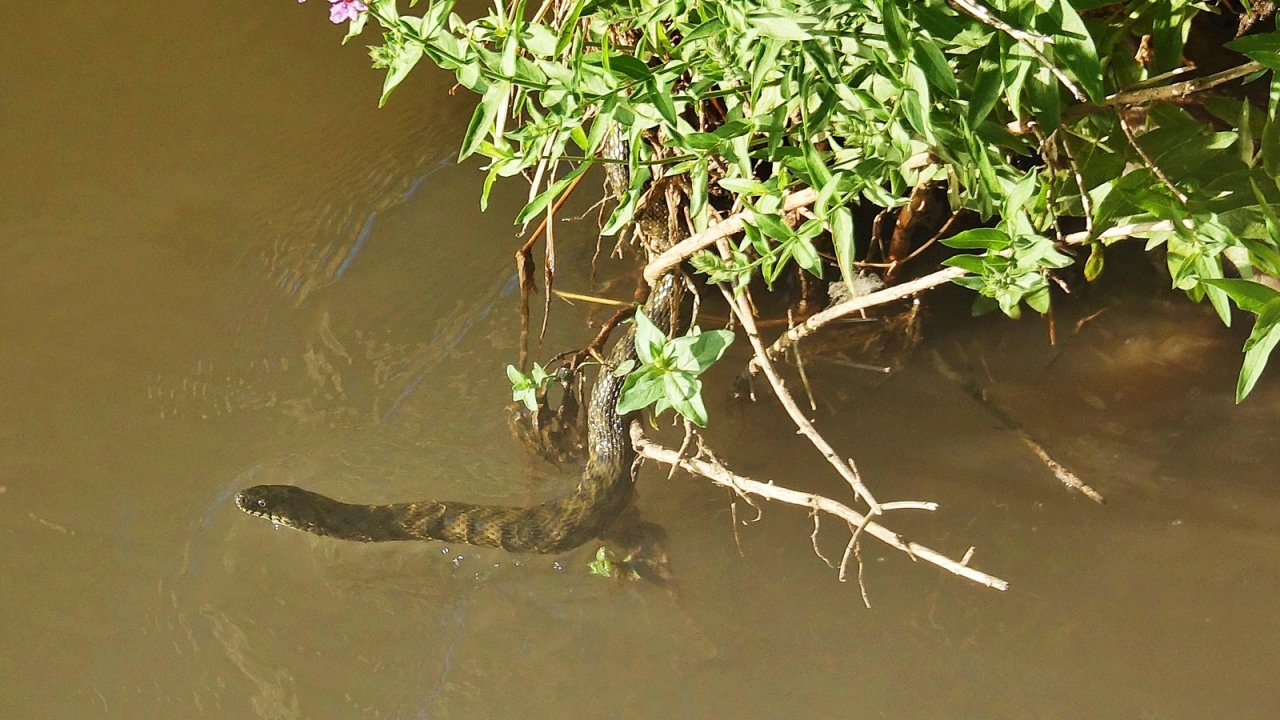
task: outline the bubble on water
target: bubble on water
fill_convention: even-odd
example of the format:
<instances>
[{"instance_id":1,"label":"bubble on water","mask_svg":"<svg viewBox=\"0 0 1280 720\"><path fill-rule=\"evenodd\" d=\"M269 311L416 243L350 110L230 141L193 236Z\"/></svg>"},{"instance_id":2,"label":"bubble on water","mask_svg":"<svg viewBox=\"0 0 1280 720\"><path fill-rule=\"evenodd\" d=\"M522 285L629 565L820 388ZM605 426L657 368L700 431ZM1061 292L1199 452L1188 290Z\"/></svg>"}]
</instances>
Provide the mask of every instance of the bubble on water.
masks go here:
<instances>
[{"instance_id":1,"label":"bubble on water","mask_svg":"<svg viewBox=\"0 0 1280 720\"><path fill-rule=\"evenodd\" d=\"M561 562L557 560L552 563L552 569L558 571L562 571L564 568Z\"/></svg>"},{"instance_id":2,"label":"bubble on water","mask_svg":"<svg viewBox=\"0 0 1280 720\"><path fill-rule=\"evenodd\" d=\"M451 552L450 548L446 546L447 547L442 547L440 551L442 555L447 555Z\"/></svg>"},{"instance_id":3,"label":"bubble on water","mask_svg":"<svg viewBox=\"0 0 1280 720\"><path fill-rule=\"evenodd\" d=\"M461 567L462 562L466 557L462 555L458 555L453 559L452 563L455 568Z\"/></svg>"}]
</instances>

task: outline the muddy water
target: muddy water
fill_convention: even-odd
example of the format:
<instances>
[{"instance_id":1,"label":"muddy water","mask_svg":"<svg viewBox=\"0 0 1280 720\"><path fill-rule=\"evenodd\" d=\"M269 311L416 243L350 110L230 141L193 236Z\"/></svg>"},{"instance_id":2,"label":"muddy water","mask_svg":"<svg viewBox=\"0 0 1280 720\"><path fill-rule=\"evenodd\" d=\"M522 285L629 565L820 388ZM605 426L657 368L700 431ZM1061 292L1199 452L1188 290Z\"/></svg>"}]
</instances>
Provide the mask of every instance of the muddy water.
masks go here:
<instances>
[{"instance_id":1,"label":"muddy water","mask_svg":"<svg viewBox=\"0 0 1280 720\"><path fill-rule=\"evenodd\" d=\"M869 544L862 555L871 610L811 552L807 515L771 503L734 530L729 498L699 481L646 469L640 478L644 515L667 526L677 582L671 591L640 584L618 587L583 572L590 547L559 558L522 558L437 544L360 546L276 530L233 509L234 490L261 482L299 483L351 499L386 500L437 496L528 503L558 492L574 472L531 461L506 429L504 365L516 355L509 216L519 189L503 189L491 218L475 211L479 173L449 162L468 113L441 76L423 72L382 111L373 109L379 82L356 47L340 50L321 6L288 2L52 4L2 47L0 254L0 588L0 717L239 718L676 717L1026 718L1268 718L1280 714L1278 425L1280 384L1273 372L1242 408L1230 402L1240 339L1201 311L1160 298L1131 302L1102 293L1059 311L1059 346L1047 346L1043 322L935 323L927 344L903 372L883 380L834 363L812 362L809 375L825 398L814 415L885 499L935 499L939 513L901 517L895 527L950 554L976 545L975 564L1014 583L1005 595L977 588ZM841 488L802 443L776 431L777 409L713 401L718 448L743 473L837 495ZM1106 509L1067 493L997 420L933 369L932 352L986 386L995 401L1109 499ZM558 349L583 343L585 310L562 305L546 346ZM592 250L588 230L561 230L563 265L581 264ZM837 557L845 537L827 522L819 542ZM586 290L588 278L565 275L564 286Z\"/></svg>"}]
</instances>

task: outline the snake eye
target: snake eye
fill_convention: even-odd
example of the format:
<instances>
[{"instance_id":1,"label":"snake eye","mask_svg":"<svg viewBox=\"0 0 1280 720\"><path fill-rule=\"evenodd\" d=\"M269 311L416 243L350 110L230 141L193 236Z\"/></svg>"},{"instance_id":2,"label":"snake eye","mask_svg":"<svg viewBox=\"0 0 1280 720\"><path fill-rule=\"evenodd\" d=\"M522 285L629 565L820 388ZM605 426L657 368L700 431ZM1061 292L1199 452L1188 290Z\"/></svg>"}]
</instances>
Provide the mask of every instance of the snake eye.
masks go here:
<instances>
[{"instance_id":1,"label":"snake eye","mask_svg":"<svg viewBox=\"0 0 1280 720\"><path fill-rule=\"evenodd\" d=\"M261 498L260 498L256 501L259 508L266 508L267 504L266 500Z\"/></svg>"}]
</instances>

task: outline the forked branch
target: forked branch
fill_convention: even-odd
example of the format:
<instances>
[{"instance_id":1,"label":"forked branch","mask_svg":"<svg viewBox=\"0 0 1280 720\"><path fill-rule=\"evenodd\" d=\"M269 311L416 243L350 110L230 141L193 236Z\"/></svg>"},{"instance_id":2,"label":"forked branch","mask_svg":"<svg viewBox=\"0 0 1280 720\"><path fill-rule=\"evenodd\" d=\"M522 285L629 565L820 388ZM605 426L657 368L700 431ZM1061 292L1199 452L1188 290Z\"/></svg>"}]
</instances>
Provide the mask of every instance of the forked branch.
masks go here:
<instances>
[{"instance_id":1,"label":"forked branch","mask_svg":"<svg viewBox=\"0 0 1280 720\"><path fill-rule=\"evenodd\" d=\"M862 532L906 554L912 559L930 563L946 571L981 585L1001 591L1008 590L1008 582L969 566L968 561L973 554L971 548L960 562L932 549L911 541L842 503L824 496L798 491L735 474L719 463L699 457L681 457L678 452L652 442L645 435L639 422L631 422L631 436L633 445L640 456L678 467L692 474L701 476L743 495L751 495L823 512L839 518L855 528L862 528ZM930 503L883 503L881 510L910 509L935 510L937 505Z\"/></svg>"}]
</instances>

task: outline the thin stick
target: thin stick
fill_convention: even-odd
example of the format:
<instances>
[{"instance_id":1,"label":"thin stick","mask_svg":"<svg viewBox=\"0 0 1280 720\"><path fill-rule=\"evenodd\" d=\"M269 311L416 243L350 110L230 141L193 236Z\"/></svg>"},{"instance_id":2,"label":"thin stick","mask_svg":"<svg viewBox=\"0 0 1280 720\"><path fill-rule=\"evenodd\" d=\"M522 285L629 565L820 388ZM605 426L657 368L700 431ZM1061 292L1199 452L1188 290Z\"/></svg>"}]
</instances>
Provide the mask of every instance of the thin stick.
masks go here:
<instances>
[{"instance_id":1,"label":"thin stick","mask_svg":"<svg viewBox=\"0 0 1280 720\"><path fill-rule=\"evenodd\" d=\"M1214 87L1264 69L1262 65L1254 60L1217 73L1164 86L1119 92L1107 97L1101 104L1105 107L1129 105L1140 105L1162 100L1179 99Z\"/></svg>"},{"instance_id":2,"label":"thin stick","mask_svg":"<svg viewBox=\"0 0 1280 720\"><path fill-rule=\"evenodd\" d=\"M743 230L745 219L750 215L750 211L742 211L729 216L715 225L680 242L653 258L644 269L644 276L647 283L653 285L670 270L699 251L708 248L718 240L731 236ZM810 205L817 201L818 193L812 187L785 195L782 211L786 212Z\"/></svg>"},{"instance_id":3,"label":"thin stick","mask_svg":"<svg viewBox=\"0 0 1280 720\"><path fill-rule=\"evenodd\" d=\"M750 309L743 294L736 294L721 283L720 289L745 331L766 376L774 390L775 395L797 427L798 431L807 438L850 485L857 496L867 503L870 515L879 515L882 511L877 501L862 481L856 467L841 458L799 409L770 360L765 356L765 349L758 335Z\"/></svg>"},{"instance_id":4,"label":"thin stick","mask_svg":"<svg viewBox=\"0 0 1280 720\"><path fill-rule=\"evenodd\" d=\"M687 472L707 478L713 482L741 493L746 493L789 504L819 510L839 518L854 526L861 524L868 518L843 504L823 496L802 492L736 475L719 464L696 458L680 458L676 452L651 442L645 436L639 423L633 422L630 427L633 446L641 456L668 464L677 464ZM913 542L875 522L866 522L865 533L906 554L914 560L922 560L951 573L987 587L1003 591L1009 589L1007 581L977 570L929 548Z\"/></svg>"},{"instance_id":5,"label":"thin stick","mask_svg":"<svg viewBox=\"0 0 1280 720\"><path fill-rule=\"evenodd\" d=\"M1046 466L1059 481L1069 488L1079 492L1100 505L1105 505L1105 498L1090 486L1082 481L1076 474L1055 460L1032 438L1023 429L1011 428L1019 438Z\"/></svg>"},{"instance_id":6,"label":"thin stick","mask_svg":"<svg viewBox=\"0 0 1280 720\"><path fill-rule=\"evenodd\" d=\"M1027 32L1009 25L995 16L985 8L968 0L955 0L955 4L981 22L1006 33L1016 41L1027 44L1031 44L1037 42L1048 45L1053 45L1055 41L1050 37Z\"/></svg>"},{"instance_id":7,"label":"thin stick","mask_svg":"<svg viewBox=\"0 0 1280 720\"><path fill-rule=\"evenodd\" d=\"M1099 233L1096 239L1100 241L1114 240L1127 238L1139 233L1175 231L1176 227L1172 221L1163 220L1152 222L1141 222L1111 227ZM1062 241L1067 244L1081 244L1091 240L1089 231L1081 231L1066 235ZM1188 219L1181 222L1186 229L1194 229L1194 222Z\"/></svg>"},{"instance_id":8,"label":"thin stick","mask_svg":"<svg viewBox=\"0 0 1280 720\"><path fill-rule=\"evenodd\" d=\"M1076 159L1071 151L1068 137L1062 137L1061 146L1066 157L1080 196L1084 213L1084 219L1086 226L1085 232L1091 235L1093 230L1093 205L1092 198L1087 190L1083 176ZM1065 238L1060 238L1060 241L1065 241Z\"/></svg>"},{"instance_id":9,"label":"thin stick","mask_svg":"<svg viewBox=\"0 0 1280 720\"><path fill-rule=\"evenodd\" d=\"M952 266L911 281L842 302L812 316L779 337L768 349L764 355L770 359L779 357L791 345L832 321L867 308L897 300L946 283L965 275L966 271ZM762 366L759 354L748 363L748 374L754 375Z\"/></svg>"},{"instance_id":10,"label":"thin stick","mask_svg":"<svg viewBox=\"0 0 1280 720\"><path fill-rule=\"evenodd\" d=\"M597 304L618 307L634 308L635 302L626 302L600 296L584 294L556 289L552 289L553 294L567 301L571 301L575 300Z\"/></svg>"},{"instance_id":11,"label":"thin stick","mask_svg":"<svg viewBox=\"0 0 1280 720\"><path fill-rule=\"evenodd\" d=\"M811 411L816 411L816 402L808 379L799 345L796 344L792 346L793 355L798 373L808 401ZM790 308L788 310L788 328L795 326Z\"/></svg>"},{"instance_id":12,"label":"thin stick","mask_svg":"<svg viewBox=\"0 0 1280 720\"><path fill-rule=\"evenodd\" d=\"M1175 186L1154 161L1138 143L1136 135L1126 118L1123 112L1117 112L1119 123L1129 143L1134 149L1147 167L1175 196L1185 206L1189 201L1188 196Z\"/></svg>"},{"instance_id":13,"label":"thin stick","mask_svg":"<svg viewBox=\"0 0 1280 720\"><path fill-rule=\"evenodd\" d=\"M1024 443L1061 483L1070 489L1079 492L1100 505L1106 504L1103 496L1083 481L1073 472L1057 461L1015 420L1002 408L987 398L980 388L974 383L963 378L940 354L934 351L933 358L935 369L944 377L961 389Z\"/></svg>"},{"instance_id":14,"label":"thin stick","mask_svg":"<svg viewBox=\"0 0 1280 720\"><path fill-rule=\"evenodd\" d=\"M810 512L811 519L813 520L813 531L810 536L811 541L814 553L832 569L837 568L821 551L818 544L818 537L820 529L820 515L817 508L811 507Z\"/></svg>"},{"instance_id":15,"label":"thin stick","mask_svg":"<svg viewBox=\"0 0 1280 720\"><path fill-rule=\"evenodd\" d=\"M1051 38L1032 34L1013 27L996 17L983 7L970 0L950 0L956 5L979 21L1003 32L1027 49L1073 96L1079 103L1088 103L1088 98L1078 86L1059 68L1046 57L1036 46L1036 42L1048 45L1053 45Z\"/></svg>"}]
</instances>

